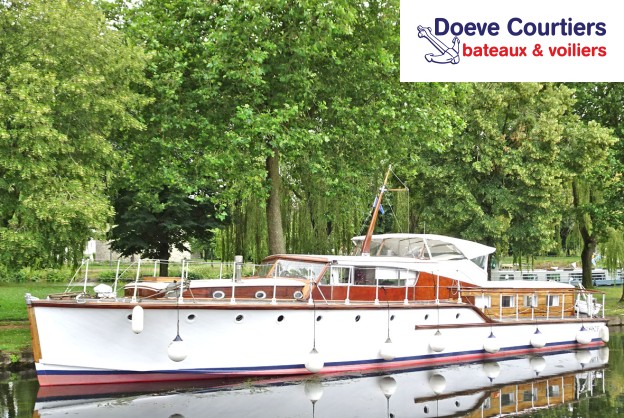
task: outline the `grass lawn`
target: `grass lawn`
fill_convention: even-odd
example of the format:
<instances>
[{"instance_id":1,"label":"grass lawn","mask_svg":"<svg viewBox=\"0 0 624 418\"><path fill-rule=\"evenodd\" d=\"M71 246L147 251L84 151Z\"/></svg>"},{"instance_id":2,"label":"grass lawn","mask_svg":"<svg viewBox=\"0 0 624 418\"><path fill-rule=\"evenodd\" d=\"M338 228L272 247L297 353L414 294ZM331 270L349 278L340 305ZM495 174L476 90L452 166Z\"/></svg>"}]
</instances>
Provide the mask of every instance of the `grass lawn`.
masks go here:
<instances>
[{"instance_id":1,"label":"grass lawn","mask_svg":"<svg viewBox=\"0 0 624 418\"><path fill-rule=\"evenodd\" d=\"M31 346L31 341L24 295L29 292L34 296L43 298L49 294L65 291L66 285L62 284L34 283L0 283L0 352L17 353Z\"/></svg>"},{"instance_id":2,"label":"grass lawn","mask_svg":"<svg viewBox=\"0 0 624 418\"><path fill-rule=\"evenodd\" d=\"M24 295L28 293L40 298L45 298L48 294L62 292L66 289L67 284L39 283L0 283L0 322L5 321L23 321L28 320Z\"/></svg>"},{"instance_id":3,"label":"grass lawn","mask_svg":"<svg viewBox=\"0 0 624 418\"><path fill-rule=\"evenodd\" d=\"M619 302L622 295L622 286L607 286L605 287L598 287L594 289L604 292L606 296L605 302L606 308L605 312L606 316L611 316L624 315L624 302Z\"/></svg>"}]
</instances>

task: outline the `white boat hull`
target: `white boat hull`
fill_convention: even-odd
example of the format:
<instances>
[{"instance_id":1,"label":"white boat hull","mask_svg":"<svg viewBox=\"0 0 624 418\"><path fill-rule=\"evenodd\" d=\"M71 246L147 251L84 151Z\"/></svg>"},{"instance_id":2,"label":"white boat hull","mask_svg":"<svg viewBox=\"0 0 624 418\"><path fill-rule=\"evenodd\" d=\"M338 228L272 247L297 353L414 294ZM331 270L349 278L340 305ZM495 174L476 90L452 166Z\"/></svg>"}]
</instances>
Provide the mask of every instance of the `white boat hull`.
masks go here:
<instances>
[{"instance_id":1,"label":"white boat hull","mask_svg":"<svg viewBox=\"0 0 624 418\"><path fill-rule=\"evenodd\" d=\"M174 302L143 304L144 316L142 332L135 334L131 320L132 305L112 302L86 303L37 301L31 307L41 356L35 363L41 386L54 385L140 382L201 379L243 376L263 376L309 374L306 364L314 347L319 353L322 373L332 373L422 366L502 358L524 354L603 345L605 323L602 319L489 322L473 307L461 304L376 306L372 305L334 305L297 303L276 305L262 304L194 303L188 300L177 308ZM177 362L169 358L167 348L177 335L178 314L180 335L186 351L185 360ZM537 348L530 343L537 327L544 336L544 345ZM390 336L391 346L383 346ZM578 339L582 327L585 334Z\"/></svg>"}]
</instances>

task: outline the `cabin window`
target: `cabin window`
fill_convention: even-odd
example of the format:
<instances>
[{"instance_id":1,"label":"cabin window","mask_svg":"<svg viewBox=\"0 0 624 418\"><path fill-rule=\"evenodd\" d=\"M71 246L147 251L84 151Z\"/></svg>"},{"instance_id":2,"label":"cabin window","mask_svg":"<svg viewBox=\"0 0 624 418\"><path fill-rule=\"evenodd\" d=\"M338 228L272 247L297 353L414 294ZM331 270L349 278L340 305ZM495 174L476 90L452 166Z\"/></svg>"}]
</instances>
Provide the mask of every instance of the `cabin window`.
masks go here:
<instances>
[{"instance_id":1,"label":"cabin window","mask_svg":"<svg viewBox=\"0 0 624 418\"><path fill-rule=\"evenodd\" d=\"M375 272L376 274L376 280L380 286L399 286L399 270L391 268L381 268L377 267Z\"/></svg>"},{"instance_id":2,"label":"cabin window","mask_svg":"<svg viewBox=\"0 0 624 418\"><path fill-rule=\"evenodd\" d=\"M346 285L352 283L352 267L347 267L333 266L330 268L326 269L321 279L321 284Z\"/></svg>"},{"instance_id":3,"label":"cabin window","mask_svg":"<svg viewBox=\"0 0 624 418\"><path fill-rule=\"evenodd\" d=\"M501 306L504 308L510 308L515 306L515 297L513 296L502 296L501 299Z\"/></svg>"},{"instance_id":4,"label":"cabin window","mask_svg":"<svg viewBox=\"0 0 624 418\"><path fill-rule=\"evenodd\" d=\"M475 306L480 309L491 308L492 304L491 300L491 296L487 295L483 295L481 296L475 296Z\"/></svg>"},{"instance_id":5,"label":"cabin window","mask_svg":"<svg viewBox=\"0 0 624 418\"><path fill-rule=\"evenodd\" d=\"M281 259L276 262L274 273L275 277L298 278L308 279L313 279L317 278L325 266L325 263L317 263L292 260L285 260Z\"/></svg>"},{"instance_id":6,"label":"cabin window","mask_svg":"<svg viewBox=\"0 0 624 418\"><path fill-rule=\"evenodd\" d=\"M484 270L488 269L487 268L487 256L481 256L477 257L470 260L480 268Z\"/></svg>"},{"instance_id":7,"label":"cabin window","mask_svg":"<svg viewBox=\"0 0 624 418\"><path fill-rule=\"evenodd\" d=\"M321 284L326 285L330 285L331 283L331 269L326 269L324 273L319 282Z\"/></svg>"},{"instance_id":8,"label":"cabin window","mask_svg":"<svg viewBox=\"0 0 624 418\"><path fill-rule=\"evenodd\" d=\"M502 393L500 398L501 406L506 406L515 404L515 395L514 391L509 393Z\"/></svg>"},{"instance_id":9,"label":"cabin window","mask_svg":"<svg viewBox=\"0 0 624 418\"><path fill-rule=\"evenodd\" d=\"M536 307L538 306L538 302L537 295L525 295L524 298L524 306L527 307Z\"/></svg>"},{"instance_id":10,"label":"cabin window","mask_svg":"<svg viewBox=\"0 0 624 418\"><path fill-rule=\"evenodd\" d=\"M462 260L466 258L454 245L443 241L427 239L427 245L431 255L431 259L438 260Z\"/></svg>"},{"instance_id":11,"label":"cabin window","mask_svg":"<svg viewBox=\"0 0 624 418\"><path fill-rule=\"evenodd\" d=\"M553 281L560 282L560 273L546 273L546 280L549 281Z\"/></svg>"},{"instance_id":12,"label":"cabin window","mask_svg":"<svg viewBox=\"0 0 624 418\"><path fill-rule=\"evenodd\" d=\"M558 306L559 306L559 296L557 295L548 295L547 298L547 304L549 307Z\"/></svg>"},{"instance_id":13,"label":"cabin window","mask_svg":"<svg viewBox=\"0 0 624 418\"><path fill-rule=\"evenodd\" d=\"M354 268L354 285L366 285L373 286L376 284L375 279L375 268Z\"/></svg>"},{"instance_id":14,"label":"cabin window","mask_svg":"<svg viewBox=\"0 0 624 418\"><path fill-rule=\"evenodd\" d=\"M560 396L560 386L558 385L550 385L548 388L548 393L549 397L556 397Z\"/></svg>"},{"instance_id":15,"label":"cabin window","mask_svg":"<svg viewBox=\"0 0 624 418\"><path fill-rule=\"evenodd\" d=\"M524 273L523 272L522 277L523 280L534 281L538 279L538 277L536 273Z\"/></svg>"},{"instance_id":16,"label":"cabin window","mask_svg":"<svg viewBox=\"0 0 624 418\"><path fill-rule=\"evenodd\" d=\"M538 399L538 392L537 388L532 389L534 390L525 390L523 393L523 401L526 402L537 401Z\"/></svg>"}]
</instances>

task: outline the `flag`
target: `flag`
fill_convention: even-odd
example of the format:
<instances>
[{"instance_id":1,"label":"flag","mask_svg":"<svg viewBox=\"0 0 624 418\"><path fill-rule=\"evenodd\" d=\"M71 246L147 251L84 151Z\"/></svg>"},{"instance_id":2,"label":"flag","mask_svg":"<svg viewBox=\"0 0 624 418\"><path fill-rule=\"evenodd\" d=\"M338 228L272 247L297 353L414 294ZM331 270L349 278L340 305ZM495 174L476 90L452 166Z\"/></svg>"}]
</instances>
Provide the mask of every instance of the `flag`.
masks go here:
<instances>
[{"instance_id":1,"label":"flag","mask_svg":"<svg viewBox=\"0 0 624 418\"><path fill-rule=\"evenodd\" d=\"M385 212L382 205L380 205L379 211L382 215L386 213ZM378 197L376 197L373 203L372 207L375 208L377 204L378 200Z\"/></svg>"}]
</instances>

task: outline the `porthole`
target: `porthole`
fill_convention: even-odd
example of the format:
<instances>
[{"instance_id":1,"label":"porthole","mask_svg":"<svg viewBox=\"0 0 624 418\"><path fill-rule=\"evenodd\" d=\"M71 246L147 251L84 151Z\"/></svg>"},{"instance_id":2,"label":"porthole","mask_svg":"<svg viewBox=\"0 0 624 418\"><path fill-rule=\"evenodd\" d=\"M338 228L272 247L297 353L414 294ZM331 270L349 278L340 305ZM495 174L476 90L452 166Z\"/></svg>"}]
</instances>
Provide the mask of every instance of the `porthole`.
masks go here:
<instances>
[{"instance_id":1,"label":"porthole","mask_svg":"<svg viewBox=\"0 0 624 418\"><path fill-rule=\"evenodd\" d=\"M196 315L194 314L189 314L187 317L187 322L190 323L194 322L196 318Z\"/></svg>"},{"instance_id":2,"label":"porthole","mask_svg":"<svg viewBox=\"0 0 624 418\"><path fill-rule=\"evenodd\" d=\"M322 320L322 316L320 315L319 314L316 318L317 323L318 322Z\"/></svg>"},{"instance_id":3,"label":"porthole","mask_svg":"<svg viewBox=\"0 0 624 418\"><path fill-rule=\"evenodd\" d=\"M225 293L223 291L219 290L212 292L212 297L215 299L223 299L225 297Z\"/></svg>"},{"instance_id":4,"label":"porthole","mask_svg":"<svg viewBox=\"0 0 624 418\"><path fill-rule=\"evenodd\" d=\"M284 316L283 315L279 315L277 318L277 322L282 322L284 320Z\"/></svg>"},{"instance_id":5,"label":"porthole","mask_svg":"<svg viewBox=\"0 0 624 418\"><path fill-rule=\"evenodd\" d=\"M360 315L356 315L355 320L355 322L359 322L361 318Z\"/></svg>"},{"instance_id":6,"label":"porthole","mask_svg":"<svg viewBox=\"0 0 624 418\"><path fill-rule=\"evenodd\" d=\"M303 297L303 292L302 292L298 290L293 293L293 297L296 299L302 299Z\"/></svg>"},{"instance_id":7,"label":"porthole","mask_svg":"<svg viewBox=\"0 0 624 418\"><path fill-rule=\"evenodd\" d=\"M260 290L255 293L255 298L258 299L265 299L266 297L266 293L264 291Z\"/></svg>"},{"instance_id":8,"label":"porthole","mask_svg":"<svg viewBox=\"0 0 624 418\"><path fill-rule=\"evenodd\" d=\"M425 406L424 409L424 413L427 414L429 413L429 409L428 406Z\"/></svg>"},{"instance_id":9,"label":"porthole","mask_svg":"<svg viewBox=\"0 0 624 418\"><path fill-rule=\"evenodd\" d=\"M429 316L427 313L424 318L426 320L428 320Z\"/></svg>"},{"instance_id":10,"label":"porthole","mask_svg":"<svg viewBox=\"0 0 624 418\"><path fill-rule=\"evenodd\" d=\"M128 320L132 321L132 314L129 314L127 317Z\"/></svg>"},{"instance_id":11,"label":"porthole","mask_svg":"<svg viewBox=\"0 0 624 418\"><path fill-rule=\"evenodd\" d=\"M395 319L395 315L391 315L390 317L390 321L393 321Z\"/></svg>"},{"instance_id":12,"label":"porthole","mask_svg":"<svg viewBox=\"0 0 624 418\"><path fill-rule=\"evenodd\" d=\"M244 316L241 314L240 314L236 316L235 320L237 323L241 323L244 320Z\"/></svg>"},{"instance_id":13,"label":"porthole","mask_svg":"<svg viewBox=\"0 0 624 418\"><path fill-rule=\"evenodd\" d=\"M460 406L460 402L459 401L455 401L455 406L459 408Z\"/></svg>"},{"instance_id":14,"label":"porthole","mask_svg":"<svg viewBox=\"0 0 624 418\"><path fill-rule=\"evenodd\" d=\"M459 319L460 315L460 313L457 313L455 317L457 318L455 319Z\"/></svg>"}]
</instances>

